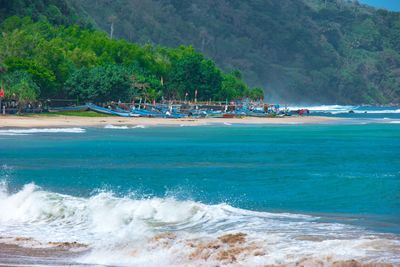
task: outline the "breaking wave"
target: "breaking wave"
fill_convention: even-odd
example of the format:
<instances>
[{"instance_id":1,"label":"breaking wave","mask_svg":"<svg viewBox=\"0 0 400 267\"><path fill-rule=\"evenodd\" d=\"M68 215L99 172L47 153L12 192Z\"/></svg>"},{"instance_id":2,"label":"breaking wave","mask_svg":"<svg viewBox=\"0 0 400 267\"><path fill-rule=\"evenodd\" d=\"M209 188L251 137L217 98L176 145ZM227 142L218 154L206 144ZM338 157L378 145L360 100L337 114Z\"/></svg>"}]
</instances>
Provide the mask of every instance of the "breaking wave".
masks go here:
<instances>
[{"instance_id":1,"label":"breaking wave","mask_svg":"<svg viewBox=\"0 0 400 267\"><path fill-rule=\"evenodd\" d=\"M87 198L65 195L44 190L34 184L27 184L18 192L10 193L6 182L0 183L0 236L7 237L0 239L0 242L14 242L19 245L38 246L50 246L59 242L67 242L81 248L85 252L74 259L74 263L82 263L127 266L208 266L223 265L264 266L270 264L293 264L299 261L317 261L329 266L333 261L354 259L367 262L386 262L400 264L400 240L394 236L373 233L361 228L344 224L323 222L317 217L297 214L258 212L235 208L227 204L208 205L190 200L183 201L172 198L141 198L136 196L117 197L110 192L102 192Z\"/></svg>"},{"instance_id":2,"label":"breaking wave","mask_svg":"<svg viewBox=\"0 0 400 267\"><path fill-rule=\"evenodd\" d=\"M131 127L130 127L126 125L120 125L122 126L116 125L107 125L103 128L108 129L117 129L121 130L134 129L143 129L147 127L144 125L135 125Z\"/></svg>"},{"instance_id":3,"label":"breaking wave","mask_svg":"<svg viewBox=\"0 0 400 267\"><path fill-rule=\"evenodd\" d=\"M3 130L5 129L0 130L0 135L26 135L38 133L84 133L86 129L78 128L31 128L29 129L9 129Z\"/></svg>"},{"instance_id":4,"label":"breaking wave","mask_svg":"<svg viewBox=\"0 0 400 267\"><path fill-rule=\"evenodd\" d=\"M107 125L103 128L108 129L129 129L129 127L125 125L121 126L111 125Z\"/></svg>"},{"instance_id":5,"label":"breaking wave","mask_svg":"<svg viewBox=\"0 0 400 267\"><path fill-rule=\"evenodd\" d=\"M133 129L143 129L148 128L144 125L136 125L131 128Z\"/></svg>"},{"instance_id":6,"label":"breaking wave","mask_svg":"<svg viewBox=\"0 0 400 267\"><path fill-rule=\"evenodd\" d=\"M289 106L288 109L293 111L301 109L308 109L312 113L323 113L336 114L334 115L341 114L345 114L351 112L357 114L362 114L366 113L371 114L400 114L400 108L398 107L388 108L390 107L378 107L362 106L340 105L322 105L320 106Z\"/></svg>"}]
</instances>

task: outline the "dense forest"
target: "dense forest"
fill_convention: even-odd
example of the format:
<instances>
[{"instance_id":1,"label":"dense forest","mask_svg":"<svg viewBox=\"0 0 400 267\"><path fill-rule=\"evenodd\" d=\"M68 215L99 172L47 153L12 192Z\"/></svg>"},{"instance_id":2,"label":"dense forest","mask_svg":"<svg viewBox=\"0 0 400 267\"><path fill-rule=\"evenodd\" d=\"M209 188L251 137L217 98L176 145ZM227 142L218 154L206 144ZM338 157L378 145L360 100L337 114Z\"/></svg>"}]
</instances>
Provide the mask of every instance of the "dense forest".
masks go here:
<instances>
[{"instance_id":1,"label":"dense forest","mask_svg":"<svg viewBox=\"0 0 400 267\"><path fill-rule=\"evenodd\" d=\"M2 24L0 42L2 70L34 83L40 91L39 97L69 97L101 99L112 91L98 92L99 78L116 72L118 77L130 85L129 94L147 94L153 97L173 97L182 98L187 92L192 98L196 89L203 99L230 99L246 96L259 97L262 89L250 90L246 84L257 87L265 88L266 101L353 104L384 104L400 102L400 13L374 9L360 4L356 1L338 0L250 0L246 1L232 0L192 0L188 1L160 0L0 0L0 20L13 15L21 17L9 19ZM34 72L45 70L51 76L45 81ZM51 52L63 58L57 63L52 63ZM48 54L39 49L50 49ZM107 90L114 90L109 83ZM20 19L25 15L32 19ZM129 43L120 39L131 41L137 44ZM17 78L9 76L8 81Z\"/></svg>"},{"instance_id":2,"label":"dense forest","mask_svg":"<svg viewBox=\"0 0 400 267\"><path fill-rule=\"evenodd\" d=\"M217 0L190 0L186 1L170 0L75 0L95 21L98 26L109 33L112 24L115 36L143 44L152 43L175 47L181 44L191 45L217 62L218 66L227 71L238 69L242 71L245 80L252 85L266 88L267 99L277 99L294 102L353 103L387 103L400 101L400 13L374 9L360 4L356 1L338 0Z\"/></svg>"},{"instance_id":3,"label":"dense forest","mask_svg":"<svg viewBox=\"0 0 400 267\"><path fill-rule=\"evenodd\" d=\"M114 100L129 102L136 98L143 98L149 101L164 99L172 99L227 100L247 97L257 99L263 98L263 90L259 88L249 88L237 70L227 73L222 72L213 61L205 57L190 46L180 46L176 48L167 48L148 44L139 45L123 40L113 40L105 32L94 29L90 20L81 20L76 10L68 5L59 5L67 11L63 12L55 5L50 5L44 0L42 5L38 5L38 1L28 9L24 9L23 17L9 15L18 14L15 3L6 9L2 8L2 16L7 17L0 26L0 65L2 85L6 90L6 95L21 102L26 102L38 99L75 99L79 102L104 102ZM48 0L54 4L67 2ZM21 3L30 2L22 0ZM5 10L11 14L6 14Z\"/></svg>"}]
</instances>

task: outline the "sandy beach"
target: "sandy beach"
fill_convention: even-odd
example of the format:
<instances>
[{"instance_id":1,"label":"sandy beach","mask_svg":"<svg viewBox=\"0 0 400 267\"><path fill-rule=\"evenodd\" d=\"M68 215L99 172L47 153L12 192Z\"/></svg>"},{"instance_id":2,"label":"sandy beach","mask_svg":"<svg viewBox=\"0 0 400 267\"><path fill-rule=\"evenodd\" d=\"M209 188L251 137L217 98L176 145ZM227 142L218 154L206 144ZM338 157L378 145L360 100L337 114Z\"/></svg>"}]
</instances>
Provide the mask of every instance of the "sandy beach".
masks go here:
<instances>
[{"instance_id":1,"label":"sandy beach","mask_svg":"<svg viewBox=\"0 0 400 267\"><path fill-rule=\"evenodd\" d=\"M57 245L44 248L39 248L22 246L15 244L9 244L0 242L0 266L64 266L94 266L94 265L76 262L77 258L90 251L90 247L79 251L70 246L71 243L57 243ZM257 249L257 246L244 243L241 238L244 234L239 233L234 235L230 234L220 237L215 241L208 243L197 242L196 240L191 240L191 248L193 251L185 262L185 265L194 267L209 266L200 263L198 260L203 259L207 263L208 261L216 263L217 262L222 266L243 266L236 261L243 254L252 253L259 256L266 256L263 252ZM395 267L391 264L382 262L364 262L352 259L350 260L337 260L321 256L321 258L303 258L291 264L267 265L263 267L293 267L316 266L347 267ZM174 238L174 234L160 234L153 238L153 242L161 242L161 246L168 246L168 241L166 244L165 239Z\"/></svg>"},{"instance_id":2,"label":"sandy beach","mask_svg":"<svg viewBox=\"0 0 400 267\"><path fill-rule=\"evenodd\" d=\"M312 124L327 123L337 121L337 118L311 116L309 117L299 117L295 116L289 117L265 118L252 117L236 118L194 118L174 119L152 118L132 118L110 117L95 117L61 116L10 116L0 116L0 128L21 127L21 128L44 127L99 127L109 125L114 125L119 126L123 125L132 126L136 125L153 126L196 126L212 124Z\"/></svg>"}]
</instances>

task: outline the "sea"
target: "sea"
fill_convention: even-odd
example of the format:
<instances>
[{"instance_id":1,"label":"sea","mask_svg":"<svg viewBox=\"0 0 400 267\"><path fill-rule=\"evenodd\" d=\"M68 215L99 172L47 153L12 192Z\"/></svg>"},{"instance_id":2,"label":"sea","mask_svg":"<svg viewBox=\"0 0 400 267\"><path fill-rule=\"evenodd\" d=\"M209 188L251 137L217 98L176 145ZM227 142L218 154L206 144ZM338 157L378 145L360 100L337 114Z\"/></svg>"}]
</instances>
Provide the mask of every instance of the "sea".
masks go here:
<instances>
[{"instance_id":1,"label":"sea","mask_svg":"<svg viewBox=\"0 0 400 267\"><path fill-rule=\"evenodd\" d=\"M338 116L338 120L315 124L275 125L246 125L216 124L187 127L112 126L85 128L68 128L0 129L0 243L22 245L27 251L66 248L72 252L66 256L42 257L37 253L22 255L0 253L0 265L12 262L27 266L65 266L257 266L276 265L299 266L333 266L334 262L354 260L366 263L387 263L400 267L400 107L302 106L292 108L309 108L311 115Z\"/></svg>"}]
</instances>

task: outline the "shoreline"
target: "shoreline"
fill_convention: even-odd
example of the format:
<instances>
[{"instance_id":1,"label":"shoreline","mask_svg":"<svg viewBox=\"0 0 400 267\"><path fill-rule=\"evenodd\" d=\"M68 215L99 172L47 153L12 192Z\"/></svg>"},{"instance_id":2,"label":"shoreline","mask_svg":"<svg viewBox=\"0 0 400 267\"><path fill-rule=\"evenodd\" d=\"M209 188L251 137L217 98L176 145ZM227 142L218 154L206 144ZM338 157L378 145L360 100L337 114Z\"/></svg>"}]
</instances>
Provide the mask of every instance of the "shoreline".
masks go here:
<instances>
[{"instance_id":1,"label":"shoreline","mask_svg":"<svg viewBox=\"0 0 400 267\"><path fill-rule=\"evenodd\" d=\"M75 260L91 250L89 249L81 251L72 251L67 247L40 248L26 247L15 244L9 244L0 242L0 266L91 266L101 266L97 264L83 263ZM386 262L372 262L354 259L337 259L321 256L321 258L310 257L306 257L299 259L294 263L263 265L270 267L291 267L314 266L349 267L393 267L397 265ZM211 266L216 261L208 262L208 258L204 259L204 250L209 248L208 255L210 259L216 256L220 266L228 266L237 265L236 257L248 248L244 247L243 251L239 249L230 249L224 250L225 253L221 254L214 243L211 243L206 247L200 245L191 255L193 258L186 261L183 266L205 266L209 262ZM228 243L229 247L242 247L235 239L238 235L227 235L223 236L226 240L222 241ZM265 257L265 254L259 253L255 256ZM163 235L160 235L160 241L164 241ZM205 262L198 262L199 258ZM182 264L177 265L182 267ZM124 264L120 266L126 266Z\"/></svg>"},{"instance_id":2,"label":"shoreline","mask_svg":"<svg viewBox=\"0 0 400 267\"><path fill-rule=\"evenodd\" d=\"M138 125L149 126L200 126L214 124L231 124L266 125L277 124L290 125L313 124L320 124L340 121L344 119L339 118L312 116L299 117L299 116L269 118L261 117L226 118L190 118L176 119L154 118L134 118L112 117L98 117L58 116L51 117L41 116L25 116L8 115L4 116L0 116L0 128L32 128L36 127L40 128L69 127L98 127L110 125L119 126L134 126Z\"/></svg>"}]
</instances>

